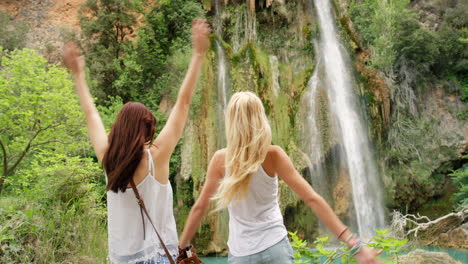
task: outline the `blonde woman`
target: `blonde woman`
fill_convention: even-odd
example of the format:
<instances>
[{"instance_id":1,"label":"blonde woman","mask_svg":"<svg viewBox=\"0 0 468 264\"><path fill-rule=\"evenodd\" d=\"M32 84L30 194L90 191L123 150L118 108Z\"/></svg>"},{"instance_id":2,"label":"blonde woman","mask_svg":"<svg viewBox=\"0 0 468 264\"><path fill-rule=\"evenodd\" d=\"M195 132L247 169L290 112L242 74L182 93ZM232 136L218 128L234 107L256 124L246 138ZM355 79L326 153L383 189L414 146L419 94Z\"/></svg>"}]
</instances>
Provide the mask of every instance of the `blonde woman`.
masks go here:
<instances>
[{"instance_id":1,"label":"blonde woman","mask_svg":"<svg viewBox=\"0 0 468 264\"><path fill-rule=\"evenodd\" d=\"M250 92L240 92L233 95L228 105L225 116L226 128L227 148L216 151L209 165L205 183L199 198L191 210L179 242L179 248L182 248L190 242L199 226L204 215L208 212L210 199L216 201L216 210L228 207L229 214L229 236L228 240L229 254L228 262L234 264L272 264L276 263L283 264L293 263L293 251L287 238L287 231L284 225L277 198L278 188L278 177L282 179L318 216L325 225L342 241L346 241L360 264L380 264L376 257L380 253L365 247L359 241L338 218L322 197L318 195L296 170L288 156L280 147L271 145L271 129L261 101L256 95Z\"/></svg>"}]
</instances>

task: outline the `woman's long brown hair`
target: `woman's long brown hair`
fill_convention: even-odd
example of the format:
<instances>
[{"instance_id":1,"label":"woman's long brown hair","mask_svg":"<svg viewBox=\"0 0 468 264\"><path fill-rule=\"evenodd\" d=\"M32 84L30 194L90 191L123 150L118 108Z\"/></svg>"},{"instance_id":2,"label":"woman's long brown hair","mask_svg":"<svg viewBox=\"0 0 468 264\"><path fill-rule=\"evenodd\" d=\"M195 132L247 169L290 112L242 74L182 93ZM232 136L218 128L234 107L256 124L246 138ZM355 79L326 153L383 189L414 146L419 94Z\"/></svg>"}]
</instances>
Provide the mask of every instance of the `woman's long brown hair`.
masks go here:
<instances>
[{"instance_id":1,"label":"woman's long brown hair","mask_svg":"<svg viewBox=\"0 0 468 264\"><path fill-rule=\"evenodd\" d=\"M145 143L151 142L154 136L155 131L156 119L152 112L141 103L133 102L128 102L123 107L119 113L108 137L108 148L103 158L103 163L108 179L107 189L116 192L120 191L125 192L128 185L135 171L143 156Z\"/></svg>"}]
</instances>

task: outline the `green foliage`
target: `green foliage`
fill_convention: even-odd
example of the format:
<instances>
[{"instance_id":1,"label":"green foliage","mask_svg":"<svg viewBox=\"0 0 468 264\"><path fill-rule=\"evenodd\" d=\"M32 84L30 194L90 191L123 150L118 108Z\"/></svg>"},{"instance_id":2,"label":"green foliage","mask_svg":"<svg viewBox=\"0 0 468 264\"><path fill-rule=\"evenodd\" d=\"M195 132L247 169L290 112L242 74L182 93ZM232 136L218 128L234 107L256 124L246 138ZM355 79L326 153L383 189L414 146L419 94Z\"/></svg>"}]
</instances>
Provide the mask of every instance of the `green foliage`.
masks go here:
<instances>
[{"instance_id":1,"label":"green foliage","mask_svg":"<svg viewBox=\"0 0 468 264\"><path fill-rule=\"evenodd\" d=\"M144 96L140 95L143 102L157 105L164 96L170 96L173 90L177 90L180 79L187 68L191 41L191 23L193 19L203 17L203 11L199 3L194 1L172 0L165 0L156 5L146 16L146 24L139 30L138 37L134 49L130 50L124 59L125 66L116 84L121 89L129 89L133 86L138 85Z\"/></svg>"},{"instance_id":2,"label":"green foliage","mask_svg":"<svg viewBox=\"0 0 468 264\"><path fill-rule=\"evenodd\" d=\"M28 25L22 21L15 21L6 13L0 10L0 46L7 50L21 49L25 46L26 35L29 29Z\"/></svg>"},{"instance_id":3,"label":"green foliage","mask_svg":"<svg viewBox=\"0 0 468 264\"><path fill-rule=\"evenodd\" d=\"M385 157L385 165L388 169L386 174L392 178L387 184L389 195L392 199L392 203L390 206L404 210L415 210L424 204L433 196L442 195L443 189L437 187L445 180L436 173L443 161L456 159L456 148L446 142L456 142L460 136L455 133L444 133L443 128L440 128L440 121L434 118L417 118L403 115L393 122L392 127L388 136L388 142L383 153Z\"/></svg>"},{"instance_id":4,"label":"green foliage","mask_svg":"<svg viewBox=\"0 0 468 264\"><path fill-rule=\"evenodd\" d=\"M121 98L119 97L110 97L108 101L108 106L104 106L100 105L97 106L97 109L100 115L104 125L108 133L109 133L112 126L116 119L118 114L122 108L123 107L123 103Z\"/></svg>"},{"instance_id":5,"label":"green foliage","mask_svg":"<svg viewBox=\"0 0 468 264\"><path fill-rule=\"evenodd\" d=\"M291 237L291 245L294 251L294 263L299 264L304 264L309 263L316 264L320 264L320 260L310 249L308 245L307 241L303 240L298 237L297 232L288 232L290 237Z\"/></svg>"},{"instance_id":6,"label":"green foliage","mask_svg":"<svg viewBox=\"0 0 468 264\"><path fill-rule=\"evenodd\" d=\"M93 93L99 98L98 103L107 105L107 97L121 97L123 102L132 101L140 101L152 108L156 108L163 97L172 97L180 82L181 77L187 68L190 48L191 34L191 21L195 18L203 16L203 11L199 3L195 1L169 0L161 1L146 14L142 6L143 0L127 0L123 1L109 0L88 0L82 9L80 21L85 37L85 45L91 76L94 80ZM136 35L135 30L137 24L136 15L145 14L144 23Z\"/></svg>"},{"instance_id":7,"label":"green foliage","mask_svg":"<svg viewBox=\"0 0 468 264\"><path fill-rule=\"evenodd\" d=\"M92 160L69 156L48 151L42 151L35 156L33 161L28 168L21 169L11 178L9 195L0 197L0 221L2 225L0 229L0 263L54 263L63 262L80 263L105 262L107 254L107 240L105 208L103 202L104 186L102 181L98 181L97 175L103 178L101 169Z\"/></svg>"},{"instance_id":8,"label":"green foliage","mask_svg":"<svg viewBox=\"0 0 468 264\"><path fill-rule=\"evenodd\" d=\"M86 135L83 117L68 74L63 68L47 64L45 59L32 50L25 49L1 52L0 89L0 131L1 157L3 168L0 186L5 182L5 187L0 197L0 263L48 263L67 262L78 263L105 262L107 253L106 244L107 237L103 196L104 182L101 169L92 159L80 157L90 152L90 147ZM97 175L101 176L99 181Z\"/></svg>"},{"instance_id":9,"label":"green foliage","mask_svg":"<svg viewBox=\"0 0 468 264\"><path fill-rule=\"evenodd\" d=\"M431 3L427 3L442 21L439 26L431 28L422 23L416 13L409 8L409 0L384 1L374 0L352 0L349 9L349 13L363 45L370 49L370 66L382 71L392 83L391 87L392 118L384 153L384 158L387 174L392 178L387 184L389 192L395 206L403 210L414 210L435 195L441 195L441 189L436 187L443 179L433 172L441 165L442 161L453 159L455 155L455 147L449 144L457 141L458 133L446 133L437 117L420 115L418 103L422 88L434 87L433 80L443 78L446 87L451 87L449 92L461 95L462 100L466 100L466 79L468 52L467 46L468 4L464 1L452 1L450 5ZM467 115L466 106L452 111L459 120L465 120Z\"/></svg>"},{"instance_id":10,"label":"green foliage","mask_svg":"<svg viewBox=\"0 0 468 264\"><path fill-rule=\"evenodd\" d=\"M401 252L401 251L408 241L408 239L401 239L403 240L396 239L388 235L388 230L384 229L376 229L377 234L375 235L370 243L368 243L368 246L372 248L382 250L388 254L393 256L393 258L397 260L398 258L398 253Z\"/></svg>"},{"instance_id":11,"label":"green foliage","mask_svg":"<svg viewBox=\"0 0 468 264\"><path fill-rule=\"evenodd\" d=\"M468 155L466 155L462 158L466 161L465 162L462 167L452 172L449 176L453 177L453 181L458 188L459 190L458 192L454 194L453 198L452 198L454 203L461 207L466 206L468 206L468 163L466 162L468 159Z\"/></svg>"},{"instance_id":12,"label":"green foliage","mask_svg":"<svg viewBox=\"0 0 468 264\"><path fill-rule=\"evenodd\" d=\"M66 70L55 65L48 65L45 59L32 50L25 49L5 52L1 58L0 83L0 141L3 170L0 179L0 192L4 178L14 172L22 162L38 149L53 149L60 153L77 153L85 151L90 145L78 143L87 142L83 125L83 118L73 90L73 85Z\"/></svg>"},{"instance_id":13,"label":"green foliage","mask_svg":"<svg viewBox=\"0 0 468 264\"><path fill-rule=\"evenodd\" d=\"M137 23L136 15L138 14L141 7L141 1L137 0L87 0L80 10L79 16L81 29L84 36L84 43L88 67L90 68L91 74L96 83L93 87L96 95L100 102L104 102L108 96L119 96L126 101L130 100L138 87L131 87L132 89L124 89L118 85L114 87L114 83L119 77L119 69L127 66L132 69L132 64L123 62L123 56L131 49L132 45L131 38L134 38L134 29Z\"/></svg>"},{"instance_id":14,"label":"green foliage","mask_svg":"<svg viewBox=\"0 0 468 264\"><path fill-rule=\"evenodd\" d=\"M466 75L462 80L461 87L462 85L461 94L461 100L465 102L468 102L468 78Z\"/></svg>"},{"instance_id":15,"label":"green foliage","mask_svg":"<svg viewBox=\"0 0 468 264\"><path fill-rule=\"evenodd\" d=\"M454 73L461 76L468 71L468 52L466 47L468 35L466 30L468 13L468 5L463 1L458 1L456 7L448 8L444 15L442 25L433 33L420 24L417 15L408 9L409 0L386 1L372 0L359 1L353 0L349 8L349 13L361 37L363 44L369 47L372 54L371 65L389 74L396 73L402 83L409 77L407 72L409 68L415 68L413 71L417 78L424 79L425 74L429 73L433 75L445 75L449 73Z\"/></svg>"},{"instance_id":16,"label":"green foliage","mask_svg":"<svg viewBox=\"0 0 468 264\"><path fill-rule=\"evenodd\" d=\"M298 237L296 232L288 232L291 238L291 242L294 252L294 263L300 264L340 263L346 264L351 263L355 263L356 261L350 254L349 250L343 242L342 246L335 249L331 247L327 237L318 237L314 242L316 248L309 248L307 241L303 240ZM374 249L378 249L391 254L394 260L398 259L398 253L401 251L408 241L407 239L401 240L388 236L388 230L384 229L376 229L377 234L372 239L366 246Z\"/></svg>"},{"instance_id":17,"label":"green foliage","mask_svg":"<svg viewBox=\"0 0 468 264\"><path fill-rule=\"evenodd\" d=\"M457 5L452 8L448 8L444 14L442 23L437 32L437 35L439 43L440 55L434 69L441 73L449 75L453 73L461 79L466 79L466 74L468 71L468 30L466 29L468 26L468 3L465 1L457 1Z\"/></svg>"}]
</instances>

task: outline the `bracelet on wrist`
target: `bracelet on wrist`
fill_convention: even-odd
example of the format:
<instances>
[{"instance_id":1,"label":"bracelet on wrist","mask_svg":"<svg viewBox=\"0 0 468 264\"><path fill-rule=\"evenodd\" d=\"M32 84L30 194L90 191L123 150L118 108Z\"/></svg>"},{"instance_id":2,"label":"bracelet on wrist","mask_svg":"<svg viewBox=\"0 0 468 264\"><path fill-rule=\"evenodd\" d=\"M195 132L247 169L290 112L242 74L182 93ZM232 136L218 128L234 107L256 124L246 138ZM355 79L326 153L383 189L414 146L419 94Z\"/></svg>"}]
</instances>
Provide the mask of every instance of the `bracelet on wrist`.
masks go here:
<instances>
[{"instance_id":1,"label":"bracelet on wrist","mask_svg":"<svg viewBox=\"0 0 468 264\"><path fill-rule=\"evenodd\" d=\"M355 236L352 232L346 239L346 240L343 242L348 243L352 237L356 237Z\"/></svg>"},{"instance_id":2,"label":"bracelet on wrist","mask_svg":"<svg viewBox=\"0 0 468 264\"><path fill-rule=\"evenodd\" d=\"M338 241L342 235L348 230L348 227L345 227L339 234L337 237Z\"/></svg>"},{"instance_id":3,"label":"bracelet on wrist","mask_svg":"<svg viewBox=\"0 0 468 264\"><path fill-rule=\"evenodd\" d=\"M363 246L362 242L358 239L356 244L349 250L349 252L352 257L359 253Z\"/></svg>"}]
</instances>

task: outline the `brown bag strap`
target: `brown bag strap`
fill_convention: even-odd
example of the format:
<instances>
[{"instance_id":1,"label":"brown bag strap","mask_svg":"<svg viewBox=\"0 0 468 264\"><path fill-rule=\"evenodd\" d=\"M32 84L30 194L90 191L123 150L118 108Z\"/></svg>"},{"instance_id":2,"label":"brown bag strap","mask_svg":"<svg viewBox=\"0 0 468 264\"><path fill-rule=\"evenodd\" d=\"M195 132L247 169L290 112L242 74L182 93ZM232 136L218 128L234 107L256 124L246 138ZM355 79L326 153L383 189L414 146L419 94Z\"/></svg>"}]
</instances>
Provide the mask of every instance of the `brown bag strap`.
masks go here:
<instances>
[{"instance_id":1,"label":"brown bag strap","mask_svg":"<svg viewBox=\"0 0 468 264\"><path fill-rule=\"evenodd\" d=\"M144 204L144 202L139 193L137 189L134 181L133 178L130 180L130 184L138 201L139 207L140 205L140 210L142 218L143 228L143 239L145 239L145 227L143 211L145 213L154 230L155 231L160 242L171 264L175 264L175 262L158 232L153 223L150 217Z\"/></svg>"}]
</instances>

